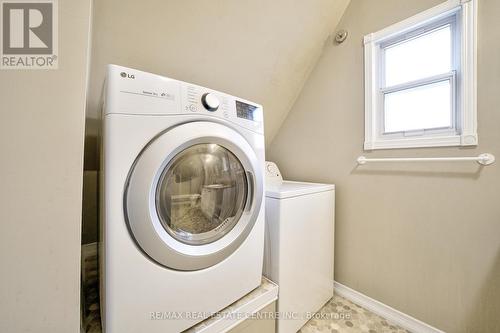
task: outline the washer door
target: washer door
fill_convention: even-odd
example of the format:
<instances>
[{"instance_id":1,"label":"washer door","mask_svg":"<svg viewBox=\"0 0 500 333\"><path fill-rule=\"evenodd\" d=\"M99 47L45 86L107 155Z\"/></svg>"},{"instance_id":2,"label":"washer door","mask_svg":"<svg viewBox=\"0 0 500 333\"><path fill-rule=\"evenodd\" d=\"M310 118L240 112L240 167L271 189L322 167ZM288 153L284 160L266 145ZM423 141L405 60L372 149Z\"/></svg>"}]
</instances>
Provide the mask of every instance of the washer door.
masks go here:
<instances>
[{"instance_id":1,"label":"washer door","mask_svg":"<svg viewBox=\"0 0 500 333\"><path fill-rule=\"evenodd\" d=\"M259 213L263 195L263 178L258 160L251 146L240 134L226 126L210 122L191 122L174 127L159 135L146 146L136 160L130 172L125 192L125 214L131 232L138 245L146 254L157 262L167 267L180 270L198 270L214 265L231 255L250 233Z\"/></svg>"}]
</instances>

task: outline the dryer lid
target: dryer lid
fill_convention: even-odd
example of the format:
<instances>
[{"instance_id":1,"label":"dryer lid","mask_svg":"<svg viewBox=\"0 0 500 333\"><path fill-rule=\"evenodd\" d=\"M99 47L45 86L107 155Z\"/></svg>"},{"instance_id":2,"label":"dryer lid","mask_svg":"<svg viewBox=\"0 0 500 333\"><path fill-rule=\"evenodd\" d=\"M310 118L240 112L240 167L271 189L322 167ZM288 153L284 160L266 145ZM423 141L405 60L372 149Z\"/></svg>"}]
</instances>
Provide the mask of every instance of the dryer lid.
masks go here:
<instances>
[{"instance_id":1,"label":"dryer lid","mask_svg":"<svg viewBox=\"0 0 500 333\"><path fill-rule=\"evenodd\" d=\"M274 162L266 161L265 164L266 186L266 197L281 199L321 192L325 191L334 190L335 186L332 184L324 184L304 182L288 181L284 181L278 166Z\"/></svg>"},{"instance_id":2,"label":"dryer lid","mask_svg":"<svg viewBox=\"0 0 500 333\"><path fill-rule=\"evenodd\" d=\"M331 184L310 183L306 182L284 181L280 184L270 184L266 185L266 197L279 199L283 199L316 193L327 191L331 191L335 189L335 185Z\"/></svg>"}]
</instances>

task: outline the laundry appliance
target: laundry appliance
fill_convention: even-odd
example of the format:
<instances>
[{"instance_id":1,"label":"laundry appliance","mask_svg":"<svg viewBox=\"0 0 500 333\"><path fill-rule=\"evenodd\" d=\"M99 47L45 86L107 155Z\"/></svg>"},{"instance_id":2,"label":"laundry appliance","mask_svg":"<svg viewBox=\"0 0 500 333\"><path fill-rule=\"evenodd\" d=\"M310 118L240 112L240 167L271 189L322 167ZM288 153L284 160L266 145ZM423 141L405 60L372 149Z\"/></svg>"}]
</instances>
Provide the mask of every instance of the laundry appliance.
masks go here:
<instances>
[{"instance_id":1,"label":"laundry appliance","mask_svg":"<svg viewBox=\"0 0 500 333\"><path fill-rule=\"evenodd\" d=\"M334 231L335 185L301 182L284 180L276 164L272 162L266 162L266 218L267 234L265 248L264 275L276 282L279 286L277 309L280 315L276 323L277 333L295 333L318 311L334 296Z\"/></svg>"},{"instance_id":2,"label":"laundry appliance","mask_svg":"<svg viewBox=\"0 0 500 333\"><path fill-rule=\"evenodd\" d=\"M261 282L264 240L264 192L263 181L264 159L263 111L260 105L200 86L124 67L109 64L104 94L101 170L101 219L100 248L101 302L104 333L180 332L227 306L258 286Z\"/></svg>"}]
</instances>

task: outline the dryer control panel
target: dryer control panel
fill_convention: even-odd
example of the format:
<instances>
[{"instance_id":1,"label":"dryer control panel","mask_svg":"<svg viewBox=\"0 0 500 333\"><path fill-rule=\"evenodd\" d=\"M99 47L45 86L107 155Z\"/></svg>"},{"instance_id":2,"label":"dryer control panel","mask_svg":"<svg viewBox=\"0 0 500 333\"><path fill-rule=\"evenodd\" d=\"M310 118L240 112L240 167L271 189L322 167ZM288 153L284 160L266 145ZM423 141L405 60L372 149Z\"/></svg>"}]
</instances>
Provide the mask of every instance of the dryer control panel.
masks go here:
<instances>
[{"instance_id":1,"label":"dryer control panel","mask_svg":"<svg viewBox=\"0 0 500 333\"><path fill-rule=\"evenodd\" d=\"M265 170L266 182L268 186L279 185L283 184L283 178L279 169L275 163L269 161L265 161Z\"/></svg>"},{"instance_id":2,"label":"dryer control panel","mask_svg":"<svg viewBox=\"0 0 500 333\"><path fill-rule=\"evenodd\" d=\"M202 116L221 118L241 126L263 134L263 109L261 105L211 89L158 75L115 65L109 65L107 74L108 90L105 94L107 107L105 108L107 113L150 115L190 114Z\"/></svg>"}]
</instances>

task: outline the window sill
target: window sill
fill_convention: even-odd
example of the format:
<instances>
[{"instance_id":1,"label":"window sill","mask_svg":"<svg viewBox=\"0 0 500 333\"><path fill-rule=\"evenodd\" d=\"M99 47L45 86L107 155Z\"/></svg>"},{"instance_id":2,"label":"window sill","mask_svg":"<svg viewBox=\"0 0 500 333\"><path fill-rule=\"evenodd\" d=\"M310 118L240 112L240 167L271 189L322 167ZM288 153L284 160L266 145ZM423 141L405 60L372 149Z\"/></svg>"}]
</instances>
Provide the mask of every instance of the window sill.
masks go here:
<instances>
[{"instance_id":1,"label":"window sill","mask_svg":"<svg viewBox=\"0 0 500 333\"><path fill-rule=\"evenodd\" d=\"M380 139L375 141L365 141L364 146L364 150L390 149L411 148L437 147L460 146L474 146L478 144L478 140L477 135L461 135L426 137L417 137L396 139L384 140Z\"/></svg>"}]
</instances>

